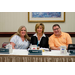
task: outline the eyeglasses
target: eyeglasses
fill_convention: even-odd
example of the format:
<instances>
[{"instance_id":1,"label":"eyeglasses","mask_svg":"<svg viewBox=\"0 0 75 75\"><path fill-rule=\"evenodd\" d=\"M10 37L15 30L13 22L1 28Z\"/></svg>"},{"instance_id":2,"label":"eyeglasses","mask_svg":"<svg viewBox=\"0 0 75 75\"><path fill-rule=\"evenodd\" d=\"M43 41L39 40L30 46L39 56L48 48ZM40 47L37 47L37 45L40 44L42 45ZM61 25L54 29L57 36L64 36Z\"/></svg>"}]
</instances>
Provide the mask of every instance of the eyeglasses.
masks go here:
<instances>
[{"instance_id":1,"label":"eyeglasses","mask_svg":"<svg viewBox=\"0 0 75 75\"><path fill-rule=\"evenodd\" d=\"M53 31L60 29L58 28L52 30L55 30Z\"/></svg>"}]
</instances>

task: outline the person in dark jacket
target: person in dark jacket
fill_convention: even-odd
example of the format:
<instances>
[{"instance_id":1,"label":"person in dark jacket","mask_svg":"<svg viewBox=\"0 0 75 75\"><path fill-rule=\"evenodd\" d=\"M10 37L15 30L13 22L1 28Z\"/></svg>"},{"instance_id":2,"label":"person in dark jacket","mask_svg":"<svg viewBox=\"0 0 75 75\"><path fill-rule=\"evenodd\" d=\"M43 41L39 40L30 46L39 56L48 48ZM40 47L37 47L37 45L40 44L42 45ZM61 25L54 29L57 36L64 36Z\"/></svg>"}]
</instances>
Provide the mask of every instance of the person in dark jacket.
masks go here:
<instances>
[{"instance_id":1,"label":"person in dark jacket","mask_svg":"<svg viewBox=\"0 0 75 75\"><path fill-rule=\"evenodd\" d=\"M44 28L45 28L43 23L37 23L35 27L35 32L36 32L31 38L31 43L32 45L36 45L40 47L41 48L49 48L48 42L48 38L44 33Z\"/></svg>"}]
</instances>

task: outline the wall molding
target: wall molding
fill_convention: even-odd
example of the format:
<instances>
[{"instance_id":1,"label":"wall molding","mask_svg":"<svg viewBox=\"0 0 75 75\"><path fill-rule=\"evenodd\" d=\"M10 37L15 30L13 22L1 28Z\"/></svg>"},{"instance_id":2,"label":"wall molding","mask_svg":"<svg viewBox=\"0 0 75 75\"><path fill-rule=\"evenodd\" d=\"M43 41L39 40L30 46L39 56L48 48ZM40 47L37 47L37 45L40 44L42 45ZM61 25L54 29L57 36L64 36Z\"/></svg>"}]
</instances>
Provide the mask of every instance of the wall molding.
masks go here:
<instances>
[{"instance_id":1,"label":"wall molding","mask_svg":"<svg viewBox=\"0 0 75 75\"><path fill-rule=\"evenodd\" d=\"M0 37L10 37L17 32L0 32ZM45 33L48 37L52 35L54 33L52 32L45 32ZM69 33L71 37L75 37L75 32L66 32ZM30 37L36 32L27 32Z\"/></svg>"}]
</instances>

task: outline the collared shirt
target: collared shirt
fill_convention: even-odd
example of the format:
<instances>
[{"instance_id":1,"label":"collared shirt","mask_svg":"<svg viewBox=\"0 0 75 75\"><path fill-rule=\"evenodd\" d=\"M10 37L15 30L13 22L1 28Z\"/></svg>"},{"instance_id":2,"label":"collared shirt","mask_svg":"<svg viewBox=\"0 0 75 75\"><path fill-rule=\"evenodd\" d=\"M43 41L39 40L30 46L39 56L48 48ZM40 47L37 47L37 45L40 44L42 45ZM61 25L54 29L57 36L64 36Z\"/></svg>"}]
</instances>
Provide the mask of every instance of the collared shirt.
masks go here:
<instances>
[{"instance_id":1,"label":"collared shirt","mask_svg":"<svg viewBox=\"0 0 75 75\"><path fill-rule=\"evenodd\" d=\"M50 47L54 47L67 46L68 44L72 44L72 40L69 34L67 33L61 32L61 35L58 37L57 38L54 34L49 37L49 45Z\"/></svg>"},{"instance_id":2,"label":"collared shirt","mask_svg":"<svg viewBox=\"0 0 75 75\"><path fill-rule=\"evenodd\" d=\"M28 40L26 41L27 40L22 41L21 37L17 35L15 35L11 38L10 42L16 43L15 44L15 49L27 49L29 45L29 41Z\"/></svg>"},{"instance_id":3,"label":"collared shirt","mask_svg":"<svg viewBox=\"0 0 75 75\"><path fill-rule=\"evenodd\" d=\"M46 37L46 35L44 33L41 38L40 39L40 40L38 40L38 44L40 44L41 39L42 37ZM37 33L36 33L32 36L36 36L38 38L37 35Z\"/></svg>"}]
</instances>

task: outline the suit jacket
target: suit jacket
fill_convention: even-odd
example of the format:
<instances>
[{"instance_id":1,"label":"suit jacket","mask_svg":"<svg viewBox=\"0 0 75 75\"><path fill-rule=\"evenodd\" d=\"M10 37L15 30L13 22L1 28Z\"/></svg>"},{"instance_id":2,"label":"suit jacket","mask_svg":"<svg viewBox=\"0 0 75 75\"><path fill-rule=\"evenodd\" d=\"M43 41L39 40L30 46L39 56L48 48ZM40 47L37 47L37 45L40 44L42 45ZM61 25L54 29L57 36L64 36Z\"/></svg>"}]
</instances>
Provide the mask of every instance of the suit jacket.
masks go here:
<instances>
[{"instance_id":1,"label":"suit jacket","mask_svg":"<svg viewBox=\"0 0 75 75\"><path fill-rule=\"evenodd\" d=\"M38 46L45 48L49 48L48 42L48 38L45 34L45 37L43 36L40 41L40 45L39 43ZM37 45L38 42L38 40L37 36L34 36L34 34L31 38L31 44L33 45Z\"/></svg>"}]
</instances>

